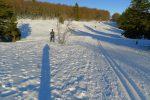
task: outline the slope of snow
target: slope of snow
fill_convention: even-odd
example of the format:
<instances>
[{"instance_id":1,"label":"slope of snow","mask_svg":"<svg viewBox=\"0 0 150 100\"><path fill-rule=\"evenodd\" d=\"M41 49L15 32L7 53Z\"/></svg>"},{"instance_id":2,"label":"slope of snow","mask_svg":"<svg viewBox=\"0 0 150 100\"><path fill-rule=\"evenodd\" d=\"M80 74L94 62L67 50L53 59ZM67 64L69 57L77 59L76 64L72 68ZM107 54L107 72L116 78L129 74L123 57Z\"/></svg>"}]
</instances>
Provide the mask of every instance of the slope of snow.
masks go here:
<instances>
[{"instance_id":1,"label":"slope of snow","mask_svg":"<svg viewBox=\"0 0 150 100\"><path fill-rule=\"evenodd\" d=\"M56 20L40 20L20 19L18 22L18 26L21 30L22 34L22 40L15 43L0 43L0 100L47 100L51 99L58 100L113 100L129 100L133 99L138 100L145 100L150 98L150 61L149 63L150 55L150 40L138 40L140 44L135 45L136 40L131 39L127 39L121 36L122 30L116 28L115 23L109 22L99 22L95 21L85 22L77 22L73 21L70 26L71 30L71 35L68 41L65 45L61 45L57 43L49 43L49 32L53 28L57 35L56 26Z\"/></svg>"}]
</instances>

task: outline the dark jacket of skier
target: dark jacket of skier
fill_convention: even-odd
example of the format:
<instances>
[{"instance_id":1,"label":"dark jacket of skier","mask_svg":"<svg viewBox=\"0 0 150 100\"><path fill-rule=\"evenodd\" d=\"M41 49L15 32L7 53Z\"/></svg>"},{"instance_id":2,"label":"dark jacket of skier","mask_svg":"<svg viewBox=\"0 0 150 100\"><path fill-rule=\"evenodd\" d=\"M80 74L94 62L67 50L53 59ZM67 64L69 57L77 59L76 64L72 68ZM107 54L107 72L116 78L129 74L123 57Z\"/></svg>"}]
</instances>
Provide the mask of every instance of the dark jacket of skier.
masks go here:
<instances>
[{"instance_id":1,"label":"dark jacket of skier","mask_svg":"<svg viewBox=\"0 0 150 100\"><path fill-rule=\"evenodd\" d=\"M55 33L52 28L52 31L50 33L50 42L55 42Z\"/></svg>"}]
</instances>

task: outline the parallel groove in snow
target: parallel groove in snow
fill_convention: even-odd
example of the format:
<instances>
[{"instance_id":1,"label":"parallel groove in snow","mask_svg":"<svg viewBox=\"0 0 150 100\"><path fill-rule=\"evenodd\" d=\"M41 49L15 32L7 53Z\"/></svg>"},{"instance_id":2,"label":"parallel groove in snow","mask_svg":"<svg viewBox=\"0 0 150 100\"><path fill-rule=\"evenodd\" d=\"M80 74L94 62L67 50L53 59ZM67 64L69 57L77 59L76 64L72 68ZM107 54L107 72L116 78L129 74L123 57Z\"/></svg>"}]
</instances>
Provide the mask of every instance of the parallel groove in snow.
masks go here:
<instances>
[{"instance_id":1,"label":"parallel groove in snow","mask_svg":"<svg viewBox=\"0 0 150 100\"><path fill-rule=\"evenodd\" d=\"M123 85L129 96L132 100L136 100L141 99L142 100L146 100L145 96L143 94L137 86L132 79L129 78L129 77L119 66L112 58L103 47L100 41L98 41L98 45L100 46L100 49L102 53L105 57L108 62L118 77L122 85Z\"/></svg>"}]
</instances>

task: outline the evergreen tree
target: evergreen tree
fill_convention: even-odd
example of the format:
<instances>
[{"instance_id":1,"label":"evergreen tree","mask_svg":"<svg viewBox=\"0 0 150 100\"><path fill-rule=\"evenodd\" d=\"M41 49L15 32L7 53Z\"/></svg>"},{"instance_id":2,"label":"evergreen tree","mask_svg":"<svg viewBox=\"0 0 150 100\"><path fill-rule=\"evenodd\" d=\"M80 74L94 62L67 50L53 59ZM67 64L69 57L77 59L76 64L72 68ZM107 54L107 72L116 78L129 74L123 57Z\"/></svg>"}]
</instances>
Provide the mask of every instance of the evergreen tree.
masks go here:
<instances>
[{"instance_id":1,"label":"evergreen tree","mask_svg":"<svg viewBox=\"0 0 150 100\"><path fill-rule=\"evenodd\" d=\"M140 17L136 11L131 8L128 8L121 16L118 21L119 21L118 26L119 24L119 27L123 29L124 31L125 29L125 34L124 32L125 37L132 38L140 38L141 34L140 29L141 31L140 26L141 28L140 24L141 22Z\"/></svg>"},{"instance_id":2,"label":"evergreen tree","mask_svg":"<svg viewBox=\"0 0 150 100\"><path fill-rule=\"evenodd\" d=\"M76 3L74 9L74 16L76 21L79 21L80 17L79 14L79 7L78 3Z\"/></svg>"},{"instance_id":3,"label":"evergreen tree","mask_svg":"<svg viewBox=\"0 0 150 100\"><path fill-rule=\"evenodd\" d=\"M138 11L143 12L148 12L149 9L150 11L150 4L149 0L132 0L131 2L131 6L130 4L131 8L132 8Z\"/></svg>"},{"instance_id":4,"label":"evergreen tree","mask_svg":"<svg viewBox=\"0 0 150 100\"><path fill-rule=\"evenodd\" d=\"M18 31L17 26L16 19L17 21L16 17L13 12L13 8L8 4L7 0L0 0L0 41L9 42L15 41L20 39L20 35L21 37L19 30Z\"/></svg>"},{"instance_id":5,"label":"evergreen tree","mask_svg":"<svg viewBox=\"0 0 150 100\"><path fill-rule=\"evenodd\" d=\"M119 13L114 13L112 16L112 20L115 21L117 21L119 19L120 15Z\"/></svg>"},{"instance_id":6,"label":"evergreen tree","mask_svg":"<svg viewBox=\"0 0 150 100\"><path fill-rule=\"evenodd\" d=\"M125 30L124 36L125 35L126 37L133 38L141 38L143 36L146 38L150 38L150 11L149 13L150 7L150 2L147 0L132 0L130 7L122 14L118 21L119 27Z\"/></svg>"},{"instance_id":7,"label":"evergreen tree","mask_svg":"<svg viewBox=\"0 0 150 100\"><path fill-rule=\"evenodd\" d=\"M61 16L59 18L58 17L59 23L64 24L65 19L63 18L65 17Z\"/></svg>"}]
</instances>

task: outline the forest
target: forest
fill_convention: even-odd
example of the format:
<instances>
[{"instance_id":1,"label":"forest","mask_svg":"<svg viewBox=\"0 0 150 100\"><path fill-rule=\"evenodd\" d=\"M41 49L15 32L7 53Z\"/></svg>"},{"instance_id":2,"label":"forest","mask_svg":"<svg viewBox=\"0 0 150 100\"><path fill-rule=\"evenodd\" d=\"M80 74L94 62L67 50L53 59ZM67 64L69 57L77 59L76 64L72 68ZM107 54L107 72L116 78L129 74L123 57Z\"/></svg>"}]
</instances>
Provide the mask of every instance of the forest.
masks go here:
<instances>
[{"instance_id":1,"label":"forest","mask_svg":"<svg viewBox=\"0 0 150 100\"><path fill-rule=\"evenodd\" d=\"M45 2L41 2L32 0L33 1L16 0L8 0L13 6L13 8L16 14L19 18L30 18L34 19L41 18L45 19L48 18L54 18L62 16L65 19L75 18L75 6L71 6L60 4L54 4ZM110 19L110 15L109 11L105 10L101 10L84 7L80 7L77 3L78 9L78 14L79 20L98 20L105 21Z\"/></svg>"},{"instance_id":2,"label":"forest","mask_svg":"<svg viewBox=\"0 0 150 100\"><path fill-rule=\"evenodd\" d=\"M55 4L46 2L42 2L34 0L0 0L0 27L0 41L16 41L20 39L21 35L18 28L16 27L17 25L17 19L25 18L34 19L40 19L38 18L47 19L52 19L56 18L60 19L61 24L64 20L73 19L71 20L82 21L88 21L92 20L101 21L110 21L110 18L113 21L117 22L119 28L124 30L124 34L123 32L122 35L126 36L124 37L137 39L141 38L150 39L150 4L149 0L132 0L130 6L121 14L117 13L113 14L111 18L110 15L109 11L105 10L95 9L85 7L81 7L77 3L72 6L61 4Z\"/></svg>"}]
</instances>

